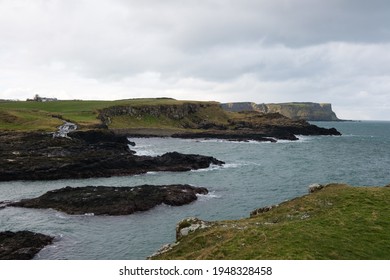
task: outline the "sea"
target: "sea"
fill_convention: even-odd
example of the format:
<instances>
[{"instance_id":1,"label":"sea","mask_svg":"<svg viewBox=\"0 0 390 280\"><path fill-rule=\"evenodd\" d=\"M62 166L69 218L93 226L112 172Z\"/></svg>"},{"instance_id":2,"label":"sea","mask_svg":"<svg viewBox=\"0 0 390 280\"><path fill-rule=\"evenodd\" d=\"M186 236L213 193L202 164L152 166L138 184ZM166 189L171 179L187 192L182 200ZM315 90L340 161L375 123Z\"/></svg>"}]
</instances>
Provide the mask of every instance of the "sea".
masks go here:
<instances>
[{"instance_id":1,"label":"sea","mask_svg":"<svg viewBox=\"0 0 390 280\"><path fill-rule=\"evenodd\" d=\"M29 209L9 207L0 210L0 231L11 231L28 230L55 236L54 243L46 247L37 254L35 259L110 260L128 260L145 259L156 251L163 245L175 241L175 227L177 222L187 217L194 217L209 221L248 218L251 211L260 207L277 204L308 193L308 186L312 184L345 183L356 186L381 186L390 184L390 122L382 121L352 121L350 122L315 122L316 125L329 128L334 127L341 132L343 136L299 136L299 141L279 141L275 143L254 142L237 142L201 139L147 138L130 138L137 144L133 149L140 155L159 155L171 151L212 156L226 163L222 166L212 166L206 169L184 172L151 172L141 175L103 178L45 181L22 181L0 182L0 201L37 197L48 191L68 186L102 185L107 186L133 186L145 184L188 184L205 187L209 190L209 195L198 195L198 200L188 205L178 207L163 205L158 206L149 211L120 216L70 215L50 209Z\"/></svg>"}]
</instances>

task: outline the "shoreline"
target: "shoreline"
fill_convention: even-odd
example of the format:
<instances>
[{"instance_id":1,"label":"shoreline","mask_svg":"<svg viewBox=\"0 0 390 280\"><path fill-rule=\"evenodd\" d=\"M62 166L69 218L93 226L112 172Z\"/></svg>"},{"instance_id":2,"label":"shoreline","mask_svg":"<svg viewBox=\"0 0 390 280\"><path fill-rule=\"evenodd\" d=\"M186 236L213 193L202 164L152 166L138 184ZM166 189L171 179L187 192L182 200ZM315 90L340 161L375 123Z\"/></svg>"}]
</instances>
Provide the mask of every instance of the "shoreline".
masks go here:
<instances>
[{"instance_id":1,"label":"shoreline","mask_svg":"<svg viewBox=\"0 0 390 280\"><path fill-rule=\"evenodd\" d=\"M183 154L175 152L166 153L160 156L137 156L128 146L132 144L125 136L117 135L107 130L92 130L88 131L76 131L68 133L68 138L62 137L53 138L51 134L33 133L18 133L14 132L0 133L0 140L3 144L0 150L0 181L74 179L107 177L142 174L152 171L175 171L179 172L207 168L212 164L221 165L225 163L210 156L204 156L196 154Z\"/></svg>"}]
</instances>

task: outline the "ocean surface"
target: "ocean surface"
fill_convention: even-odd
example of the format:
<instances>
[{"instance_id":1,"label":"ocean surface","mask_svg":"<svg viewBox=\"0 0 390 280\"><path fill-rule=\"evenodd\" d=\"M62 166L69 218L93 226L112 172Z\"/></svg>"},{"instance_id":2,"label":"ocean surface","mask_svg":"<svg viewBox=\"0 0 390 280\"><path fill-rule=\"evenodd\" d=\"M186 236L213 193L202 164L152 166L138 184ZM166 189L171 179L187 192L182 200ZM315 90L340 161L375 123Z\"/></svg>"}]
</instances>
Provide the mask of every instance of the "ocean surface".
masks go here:
<instances>
[{"instance_id":1,"label":"ocean surface","mask_svg":"<svg viewBox=\"0 0 390 280\"><path fill-rule=\"evenodd\" d=\"M132 176L76 180L0 182L0 200L16 200L38 196L48 191L68 186L105 185L110 186L133 186L143 184L165 184L180 183L208 187L210 194L199 196L198 200L188 205L177 207L162 205L148 211L125 216L68 215L54 210L41 210L17 208L10 207L0 210L0 231L11 230L29 230L55 236L55 243L45 248L37 255L35 259L144 259L165 244L175 241L175 224L183 218L194 216L204 220L221 220L245 218L255 208L278 203L307 193L309 184L339 182L358 186L385 185L390 183L390 122L365 122L321 122L313 123L323 127L336 127L343 136L303 136L297 141L280 141L276 143L244 142L235 142L212 140L188 140L165 138L131 138L137 145L133 149L142 155L157 155L172 151L200 154L213 156L227 163L223 166L213 166L207 169L187 172L153 172L142 175Z\"/></svg>"}]
</instances>

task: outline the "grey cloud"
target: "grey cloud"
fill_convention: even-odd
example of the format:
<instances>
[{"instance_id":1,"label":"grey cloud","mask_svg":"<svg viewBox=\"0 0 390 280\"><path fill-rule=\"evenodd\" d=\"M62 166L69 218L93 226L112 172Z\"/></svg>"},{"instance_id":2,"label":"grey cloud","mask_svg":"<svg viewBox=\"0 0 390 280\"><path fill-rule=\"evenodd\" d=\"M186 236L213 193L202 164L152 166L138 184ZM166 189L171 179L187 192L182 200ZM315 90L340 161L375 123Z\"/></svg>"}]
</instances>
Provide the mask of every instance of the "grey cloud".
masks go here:
<instances>
[{"instance_id":1,"label":"grey cloud","mask_svg":"<svg viewBox=\"0 0 390 280\"><path fill-rule=\"evenodd\" d=\"M354 104L357 112L365 106L386 114L381 108L389 99L390 53L390 5L387 1L317 0L274 1L268 0L224 0L190 1L169 0L165 1L105 0L2 0L0 4L0 73L2 80L0 87L0 98L31 97L30 92L54 93L67 98L77 97L96 98L97 93L113 99L130 97L165 96L188 99L216 99L220 101L248 101L263 102L304 101L332 102L347 113L352 111L349 104Z\"/></svg>"}]
</instances>

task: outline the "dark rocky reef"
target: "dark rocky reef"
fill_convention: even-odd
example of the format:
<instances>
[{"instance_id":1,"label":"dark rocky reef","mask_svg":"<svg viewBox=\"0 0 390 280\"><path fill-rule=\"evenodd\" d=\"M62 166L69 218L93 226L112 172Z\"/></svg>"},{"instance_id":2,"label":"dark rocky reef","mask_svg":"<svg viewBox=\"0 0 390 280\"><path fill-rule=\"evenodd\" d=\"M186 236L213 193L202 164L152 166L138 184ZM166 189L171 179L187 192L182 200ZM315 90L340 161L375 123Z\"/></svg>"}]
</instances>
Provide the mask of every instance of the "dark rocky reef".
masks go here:
<instances>
[{"instance_id":1,"label":"dark rocky reef","mask_svg":"<svg viewBox=\"0 0 390 280\"><path fill-rule=\"evenodd\" d=\"M194 169L206 168L213 164L220 165L224 163L212 157L192 154L182 154L174 152L155 157L147 156L137 156L129 148L129 142L125 136L119 136L108 130L92 130L90 131L77 131L67 134L71 138L54 137L50 134L45 134L37 132L26 133L14 132L0 132L0 181L21 180L47 180L75 178L107 177L114 176L139 174L151 171L186 171Z\"/></svg>"},{"instance_id":2,"label":"dark rocky reef","mask_svg":"<svg viewBox=\"0 0 390 280\"><path fill-rule=\"evenodd\" d=\"M52 243L54 238L46 235L29 231L20 231L16 232L7 231L3 232L0 232L0 260L26 260L31 259L44 247Z\"/></svg>"},{"instance_id":3,"label":"dark rocky reef","mask_svg":"<svg viewBox=\"0 0 390 280\"><path fill-rule=\"evenodd\" d=\"M201 187L195 187L188 185L164 185L160 186L146 185L132 187L118 187L96 186L78 187L74 188L68 187L56 190L50 191L39 197L31 199L26 199L7 205L10 206L32 208L50 208L65 212L69 214L83 214L92 213L95 215L127 215L139 211L146 211L162 203L173 206L179 206L187 204L196 200L198 194L208 194L208 189Z\"/></svg>"},{"instance_id":4,"label":"dark rocky reef","mask_svg":"<svg viewBox=\"0 0 390 280\"><path fill-rule=\"evenodd\" d=\"M229 119L229 130L219 130L213 129L200 132L188 132L173 134L172 137L185 138L213 138L230 140L235 141L246 141L250 140L275 142L278 140L298 140L297 135L341 135L341 133L334 128L327 129L310 124L304 120L292 120L278 113L273 113L263 114L256 112L242 112L241 115L233 119Z\"/></svg>"}]
</instances>

